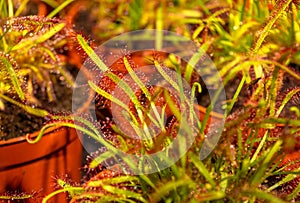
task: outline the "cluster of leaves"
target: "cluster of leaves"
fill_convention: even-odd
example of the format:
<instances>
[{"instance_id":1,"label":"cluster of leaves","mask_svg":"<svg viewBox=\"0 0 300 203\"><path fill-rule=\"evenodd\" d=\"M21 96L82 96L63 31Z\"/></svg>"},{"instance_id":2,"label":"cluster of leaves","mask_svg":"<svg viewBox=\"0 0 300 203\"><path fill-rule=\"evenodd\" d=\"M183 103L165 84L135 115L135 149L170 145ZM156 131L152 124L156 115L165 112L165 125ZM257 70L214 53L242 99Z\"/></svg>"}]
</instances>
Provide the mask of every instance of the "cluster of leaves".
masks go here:
<instances>
[{"instance_id":1,"label":"cluster of leaves","mask_svg":"<svg viewBox=\"0 0 300 203\"><path fill-rule=\"evenodd\" d=\"M152 2L134 1L128 4L117 4L117 14L106 18L98 24L98 29L105 29L112 32L97 32L112 35L132 29L143 28L150 28L174 30L189 37L199 44L202 49L209 53L226 85L237 81L237 86L230 100L226 101L226 122L221 141L213 154L203 161L199 160L198 155L203 141L201 131L193 145L181 159L170 167L152 174L142 175L123 175L103 167L103 163L118 153L116 146L125 149L136 143L129 143L122 139L122 134L118 137L119 145L103 138L98 125L82 117L57 117L59 121L45 126L37 138L30 142L37 142L41 137L44 130L52 125L61 125L76 128L99 142L108 149L94 157L88 167L92 177L81 186L73 186L59 180L63 188L48 195L44 200L44 203L60 192L69 192L73 202L99 201L110 202L197 202L201 201L230 202L282 202L299 200L299 134L300 130L299 95L299 86L285 87L284 81L286 77L299 83L300 78L299 73L292 66L300 67L299 54L300 13L297 2L292 0L278 1L229 0L223 3L217 2L196 1L185 8L186 1L174 1ZM105 71L109 70L79 35L78 41L97 66ZM100 96L116 103L120 102L99 85L89 82L90 87ZM245 87L248 87L247 101L244 108L232 111ZM168 98L169 104L176 116L176 105L172 105L172 99ZM283 111L287 111L294 115L290 118L283 117ZM124 57L122 61L129 72L131 67ZM137 111L132 112L132 118L142 119ZM125 160L127 167L136 164L133 160ZM105 7L99 7L105 9L98 13L102 17L107 14ZM110 79L119 80L112 72ZM131 89L124 86L125 93ZM205 126L204 122L197 127ZM159 62L155 67L159 70ZM287 109L288 104L293 107ZM106 8L116 7L111 5ZM147 95L145 88L143 93ZM136 78L133 73L132 78Z\"/></svg>"},{"instance_id":2,"label":"cluster of leaves","mask_svg":"<svg viewBox=\"0 0 300 203\"><path fill-rule=\"evenodd\" d=\"M130 128L142 139L135 139L129 138L114 122L95 124L100 121L90 121L82 116L66 117L55 117L59 121L44 126L39 135L36 139L32 140L28 137L28 141L33 143L38 141L42 136L44 130L54 125L59 125L73 127L94 139L107 149L99 149L100 153L89 163L89 174L97 168L101 170L81 187L73 187L67 184L63 189L49 195L43 200L46 201L59 192L69 191L72 196L72 201L97 201L100 199L104 201L133 201L146 202L150 200L155 202L165 198L161 196L170 192L175 185L189 187L182 195L185 200L192 199L194 197L184 197L196 185L188 175L180 171L184 168L190 168L190 170L194 170L184 157L181 161L182 168L175 165L170 169L162 171L157 165L170 161L166 154L171 153L177 153L185 148L184 146L188 143L189 137L198 134L198 145L203 139L204 135L199 118L194 111L194 97L196 89L202 86L197 82L193 83L192 94L192 98L188 100L184 95L183 87L167 74L166 67L154 59L153 63L156 69L169 84L178 91L179 97L182 95L180 107L173 95L167 91L162 91L158 88L148 87L142 82L148 76L138 77L133 70L134 65L134 61L130 63L130 56L124 56L121 61L116 62L120 70L122 66L140 88L142 92L133 92L132 88L119 77L123 74L115 73L113 69L108 68L88 45L80 35L78 35L78 41L86 51L97 66L105 72L106 79L101 80L98 86L92 81L88 82L89 86L97 93L101 100L108 100L122 107L119 111L124 110L129 113L129 119L132 122L128 122L126 128ZM143 159L126 157L123 153L145 156L163 150L164 155L158 157L160 163L155 163L140 167L143 165ZM123 91L122 98L129 96L132 100L133 106L128 106L110 92L114 84L119 84ZM152 178L145 176L122 175L123 172L134 173L140 170L146 173L154 170L159 172L155 173ZM170 153L166 148L172 143L173 136L179 136L181 134L180 143L174 147L178 149ZM168 187L161 191L156 191L156 186L162 184L158 182L167 183ZM160 128L161 132L157 137L154 128L156 127ZM156 126L151 128L147 125L150 120ZM149 191L153 196L145 198L144 195ZM170 122L164 123L164 115L166 115L168 121L171 117ZM181 123L185 123L179 132L178 125ZM195 123L194 129L191 129L189 123ZM175 177L185 180L178 180L170 181ZM118 163L122 165L119 169L114 163ZM158 105L162 108L161 112L157 109ZM191 155L196 162L196 155ZM141 99L142 94L147 98ZM102 163L109 162L108 166ZM109 121L106 116L104 120ZM117 167L115 171L111 168ZM177 61L173 61L174 65ZM151 191L154 187L155 191Z\"/></svg>"},{"instance_id":3,"label":"cluster of leaves","mask_svg":"<svg viewBox=\"0 0 300 203\"><path fill-rule=\"evenodd\" d=\"M20 3L18 10L14 11L14 2L1 0L1 10L2 18L0 22L0 62L1 66L0 85L0 105L1 109L5 108L5 101L12 103L25 110L30 114L43 117L49 114L45 110L32 108L32 106L41 106L37 92L45 94L49 102L56 100L53 86L53 82L58 79L65 82L66 86L71 87L73 83L71 75L64 68L64 60L61 56L66 50L68 37L72 31L66 27L66 23L61 20L53 18L48 18L40 16L31 16L17 17L25 10L28 1L24 1ZM56 13L57 9L52 12Z\"/></svg>"},{"instance_id":4,"label":"cluster of leaves","mask_svg":"<svg viewBox=\"0 0 300 203\"><path fill-rule=\"evenodd\" d=\"M285 202L284 199L288 200L297 199L299 192L299 182L297 177L298 169L298 152L294 158L288 154L296 152L300 148L296 141L299 141L299 110L296 119L292 120L286 119L266 118L266 102L264 95L260 95L261 106L249 106L255 102L250 102L248 109L228 116L225 130L220 145L213 155L204 161L200 161L198 155L203 140L199 134L189 152L171 167L152 174L134 176L129 174L125 175L118 172L124 165L118 165L125 160L130 172L130 164L136 165L135 160L128 160L117 157L114 163L120 163L111 168L107 169L102 164L112 159L122 145L114 145L114 139L103 140L103 134L107 139L107 134L96 125L81 117L74 118L78 125L70 123L71 118L63 118L67 121L63 124L59 121L59 125L71 126L85 133L99 142L108 149L95 154L88 166L88 172L92 177L81 186L72 186L68 184L61 190L51 194L44 199L46 201L59 192L68 191L72 198L71 202L99 201L140 202L157 202L164 201L187 202L218 201L222 202L249 201L255 202L262 201ZM98 87L92 86L99 95L108 98L109 94ZM283 138L284 125L276 125L288 123L290 128L284 132L288 134L289 139ZM292 93L283 98L282 106L292 97ZM130 148L131 144L126 141L124 147ZM280 114L280 106L275 114ZM260 84L269 83L265 81ZM114 102L114 98L109 98ZM291 143L296 144L291 147Z\"/></svg>"},{"instance_id":5,"label":"cluster of leaves","mask_svg":"<svg viewBox=\"0 0 300 203\"><path fill-rule=\"evenodd\" d=\"M65 43L64 34L57 35L50 40L49 39L64 28L64 23L54 19L48 19L36 16L30 17L22 17L3 20L3 23L1 27L2 37L1 45L2 53L2 64L6 69L3 70L2 85L4 86L11 87L10 92L18 95L21 100L25 99L33 104L38 102L34 97L33 83L36 82L40 87L46 91L50 102L55 99L50 74L52 72L57 72L66 75L66 72L63 71L61 61L55 49L56 48L60 48ZM21 88L21 84L26 86L26 91L22 91L25 87Z\"/></svg>"}]
</instances>

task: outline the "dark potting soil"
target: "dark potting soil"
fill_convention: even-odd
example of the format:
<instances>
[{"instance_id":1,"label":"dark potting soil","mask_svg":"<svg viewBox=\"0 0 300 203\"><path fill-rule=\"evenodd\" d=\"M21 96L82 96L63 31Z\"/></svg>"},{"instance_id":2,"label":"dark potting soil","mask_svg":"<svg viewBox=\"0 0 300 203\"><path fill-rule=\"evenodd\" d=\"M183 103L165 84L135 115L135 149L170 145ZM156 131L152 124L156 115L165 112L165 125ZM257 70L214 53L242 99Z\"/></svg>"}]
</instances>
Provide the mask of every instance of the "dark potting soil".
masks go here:
<instances>
[{"instance_id":1,"label":"dark potting soil","mask_svg":"<svg viewBox=\"0 0 300 203\"><path fill-rule=\"evenodd\" d=\"M24 110L8 102L4 102L5 104L5 109L0 111L0 140L8 140L8 139L25 135L28 133L32 133L40 130L43 125L50 119L48 118L44 118L32 115L28 113ZM41 105L36 107L44 109L53 114L62 114L71 113L72 109L72 95L73 91L72 88L67 86L64 81L59 80L59 75L55 74L52 74L54 93L56 97L56 100L50 103L45 92L40 89L35 84L36 95L35 93L36 98L40 101ZM76 76L78 70L72 66L69 70L73 76Z\"/></svg>"}]
</instances>

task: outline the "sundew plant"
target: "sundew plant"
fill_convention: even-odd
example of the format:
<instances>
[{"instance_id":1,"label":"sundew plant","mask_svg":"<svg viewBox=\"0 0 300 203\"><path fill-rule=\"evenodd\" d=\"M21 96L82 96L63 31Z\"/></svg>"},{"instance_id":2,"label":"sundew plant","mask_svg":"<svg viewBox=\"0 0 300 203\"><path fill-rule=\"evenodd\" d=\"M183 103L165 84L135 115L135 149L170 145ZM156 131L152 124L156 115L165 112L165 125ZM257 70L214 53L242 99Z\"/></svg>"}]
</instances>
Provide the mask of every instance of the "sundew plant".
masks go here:
<instances>
[{"instance_id":1,"label":"sundew plant","mask_svg":"<svg viewBox=\"0 0 300 203\"><path fill-rule=\"evenodd\" d=\"M53 102L56 99L53 87L53 74L60 75L62 80L66 81L66 86L73 86L73 80L69 72L64 69L64 60L62 56L68 40L69 35L74 31L67 28L65 21L49 17L53 15L51 12L48 17L38 16L19 16L26 8L28 1L25 1L19 5L19 8L15 10L16 5L11 1L6 1L2 0L0 3L1 12L0 29L0 62L1 66L0 83L0 106L2 110L6 107L4 101L9 102L22 108L30 114L43 117L49 114L44 110L32 107L36 107L42 105L36 95L37 88L46 93L49 102ZM57 8L52 12L57 13L61 8Z\"/></svg>"},{"instance_id":2,"label":"sundew plant","mask_svg":"<svg viewBox=\"0 0 300 203\"><path fill-rule=\"evenodd\" d=\"M90 162L86 166L88 175L82 184L74 185L62 179L57 179L61 188L45 197L44 202L51 201L51 197L62 192L69 192L71 202L293 202L300 201L299 167L300 163L299 143L300 127L300 112L299 108L300 76L299 72L300 14L298 1L259 1L230 0L222 2L216 1L196 1L189 4L182 1L164 1L160 3L133 1L127 5L131 8L128 16L112 26L122 26L122 22L128 22L138 16L149 24L141 20L139 25L148 26L161 30L166 29L176 31L188 37L209 54L223 80L228 99L223 102L225 124L221 138L213 152L204 161L198 157L206 135L206 126L210 118L223 118L219 114L212 112L210 106L204 111L204 117L199 116L195 110L193 97L206 88L196 80L187 81L192 86L190 94L191 100L186 100L182 86L184 80L168 78L167 69L171 69L179 75L186 75L187 68L180 69L184 64L171 54L160 58L153 54L151 59L145 56L170 86L175 89L177 94L172 94L159 88L151 88L145 84L146 76L134 74L135 57L131 54L126 54L119 60L119 64L137 85L141 91L137 93L132 92L134 87L120 81L124 75L117 66L107 67L105 59L98 55L79 34L77 39L82 48L90 58L95 67L107 72L104 83L98 84L89 79L88 86L96 97L99 123L86 115L60 116L53 116L53 121L43 128L40 135L34 141L28 137L29 142L37 142L41 137L45 129L54 125L61 125L75 128L102 145L89 158ZM181 144L177 150L184 150L190 137L195 138L181 158L166 168L150 173L134 174L135 167L140 167L139 160L125 158L120 151L138 155L147 155L167 148L176 136L179 122L194 123L193 128L184 128ZM113 103L120 107L120 112L127 112L128 128L143 139L136 141L126 134L123 129L118 128L110 117L109 109ZM123 102L111 90L118 83L124 96L132 98L129 104ZM160 129L160 136L152 138L152 129ZM160 165L158 161L165 162L169 160L157 160L149 165L156 167ZM184 112L180 108L180 102L186 102ZM166 126L163 119L166 115L170 118ZM174 22L168 15L177 17L178 21ZM153 9L156 13L139 12ZM146 125L152 122L155 127L151 129ZM156 37L158 46L160 37ZM221 89L215 89L217 94Z\"/></svg>"}]
</instances>

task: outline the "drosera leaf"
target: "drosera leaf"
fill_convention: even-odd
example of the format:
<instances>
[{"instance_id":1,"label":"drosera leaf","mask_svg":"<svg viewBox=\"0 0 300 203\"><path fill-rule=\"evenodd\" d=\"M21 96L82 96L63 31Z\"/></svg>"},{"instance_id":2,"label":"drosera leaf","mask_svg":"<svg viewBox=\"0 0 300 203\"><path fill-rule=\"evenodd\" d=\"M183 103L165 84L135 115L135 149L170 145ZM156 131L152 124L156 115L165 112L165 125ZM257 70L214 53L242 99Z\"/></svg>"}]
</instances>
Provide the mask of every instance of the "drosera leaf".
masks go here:
<instances>
[{"instance_id":1,"label":"drosera leaf","mask_svg":"<svg viewBox=\"0 0 300 203\"><path fill-rule=\"evenodd\" d=\"M124 152L126 153L129 150L128 145L125 140L125 139L123 138L127 136L123 134L123 136L117 135L117 138L120 144L119 149ZM116 125L112 125L112 129L116 132L117 129L117 133L118 132L122 131L118 129Z\"/></svg>"},{"instance_id":2,"label":"drosera leaf","mask_svg":"<svg viewBox=\"0 0 300 203\"><path fill-rule=\"evenodd\" d=\"M123 61L126 69L131 77L134 81L141 89L149 101L151 101L151 95L150 93L143 82L140 80L131 67L129 63L127 58L125 57L123 57Z\"/></svg>"},{"instance_id":3,"label":"drosera leaf","mask_svg":"<svg viewBox=\"0 0 300 203\"><path fill-rule=\"evenodd\" d=\"M2 112L5 108L5 105L2 99L0 99L0 109Z\"/></svg>"},{"instance_id":4,"label":"drosera leaf","mask_svg":"<svg viewBox=\"0 0 300 203\"><path fill-rule=\"evenodd\" d=\"M63 116L53 116L53 119L57 119L61 121L58 122L50 123L43 126L38 135L35 139L32 139L29 133L26 137L28 143L33 144L37 143L42 137L45 133L47 129L54 127L58 127L63 126L73 128L82 132L93 138L98 141L98 135L91 131L86 128L87 127L89 127L89 123L86 124L86 127L81 127L81 126L74 124L74 119L69 117ZM106 142L102 143L101 141L99 142L103 144L106 146Z\"/></svg>"},{"instance_id":5,"label":"drosera leaf","mask_svg":"<svg viewBox=\"0 0 300 203\"><path fill-rule=\"evenodd\" d=\"M90 168L92 169L97 167L103 162L115 156L115 153L111 151L106 151L95 158L90 162L89 167Z\"/></svg>"},{"instance_id":6,"label":"drosera leaf","mask_svg":"<svg viewBox=\"0 0 300 203\"><path fill-rule=\"evenodd\" d=\"M194 108L195 108L193 104L194 104L195 98L196 89L198 89L198 93L201 93L202 91L202 87L200 83L196 82L194 83L193 83L191 92L190 105L189 113L190 113L189 117L190 119L190 123L194 124L194 117L195 117L198 129L201 129L201 121L199 119L199 115L198 117L197 113Z\"/></svg>"},{"instance_id":7,"label":"drosera leaf","mask_svg":"<svg viewBox=\"0 0 300 203\"><path fill-rule=\"evenodd\" d=\"M181 77L182 73L181 75L181 70L179 64L176 64L176 75L177 81L179 88L179 92L181 104L181 106L183 106L183 102L184 103L186 99L184 93L183 82L183 78Z\"/></svg>"},{"instance_id":8,"label":"drosera leaf","mask_svg":"<svg viewBox=\"0 0 300 203\"><path fill-rule=\"evenodd\" d=\"M214 114L214 112L212 112L212 111L216 102L217 102L218 98L222 93L224 86L220 86L222 87L219 87L217 91L214 95L210 104L207 108L206 111L204 118L202 122L201 131L201 133L204 133L205 128L211 114L212 113L212 115L216 115L217 117L222 118L222 115Z\"/></svg>"},{"instance_id":9,"label":"drosera leaf","mask_svg":"<svg viewBox=\"0 0 300 203\"><path fill-rule=\"evenodd\" d=\"M14 15L13 9L14 9L13 1L11 0L9 0L7 1L8 5L8 17L13 17Z\"/></svg>"},{"instance_id":10,"label":"drosera leaf","mask_svg":"<svg viewBox=\"0 0 300 203\"><path fill-rule=\"evenodd\" d=\"M163 45L163 31L162 33L163 27L163 10L161 6L157 9L156 27L155 46L156 50L161 50Z\"/></svg>"},{"instance_id":11,"label":"drosera leaf","mask_svg":"<svg viewBox=\"0 0 300 203\"><path fill-rule=\"evenodd\" d=\"M300 182L295 189L294 189L292 193L288 195L288 200L291 200L297 197L298 195L299 197L300 191Z\"/></svg>"},{"instance_id":12,"label":"drosera leaf","mask_svg":"<svg viewBox=\"0 0 300 203\"><path fill-rule=\"evenodd\" d=\"M65 181L61 179L58 179L57 182L60 187L68 189L66 188L70 188L74 187ZM83 191L81 190L70 190L68 191L71 197L75 197L74 196L81 193Z\"/></svg>"},{"instance_id":13,"label":"drosera leaf","mask_svg":"<svg viewBox=\"0 0 300 203\"><path fill-rule=\"evenodd\" d=\"M127 198L133 198L142 202L147 202L142 195L142 194L137 193L129 190L120 189L120 188L109 185L103 185L102 188L108 192L119 195L124 196Z\"/></svg>"},{"instance_id":14,"label":"drosera leaf","mask_svg":"<svg viewBox=\"0 0 300 203\"><path fill-rule=\"evenodd\" d=\"M134 176L130 176L126 175L125 176L121 176L110 178L100 179L102 180L89 181L88 184L89 187L99 187L105 185L110 185L123 183L130 182L139 182L139 181L138 177Z\"/></svg>"},{"instance_id":15,"label":"drosera leaf","mask_svg":"<svg viewBox=\"0 0 300 203\"><path fill-rule=\"evenodd\" d=\"M94 82L90 81L88 81L88 85L97 93L107 99L115 103L123 108L124 110L129 111L128 108L129 107L120 100L112 96L111 94L97 86Z\"/></svg>"},{"instance_id":16,"label":"drosera leaf","mask_svg":"<svg viewBox=\"0 0 300 203\"><path fill-rule=\"evenodd\" d=\"M12 65L7 58L1 56L0 59L2 63L6 69L10 76L15 90L19 97L22 101L25 99L25 96L23 91L20 85L19 80L13 66Z\"/></svg>"},{"instance_id":17,"label":"drosera leaf","mask_svg":"<svg viewBox=\"0 0 300 203\"><path fill-rule=\"evenodd\" d=\"M177 107L175 103L174 103L172 98L170 94L167 90L164 90L164 98L166 99L166 103L170 106L169 107L171 110L174 116L180 121L181 119L182 114L181 113L179 109Z\"/></svg>"},{"instance_id":18,"label":"drosera leaf","mask_svg":"<svg viewBox=\"0 0 300 203\"><path fill-rule=\"evenodd\" d=\"M166 107L166 103L162 108L161 114L160 115L156 107L154 102L152 102L150 103L151 109L153 112L155 116L155 119L151 114L152 112L151 111L147 111L146 114L147 116L151 121L154 125L160 128L162 132L166 132L166 130L164 124L165 113Z\"/></svg>"},{"instance_id":19,"label":"drosera leaf","mask_svg":"<svg viewBox=\"0 0 300 203\"><path fill-rule=\"evenodd\" d=\"M300 118L300 109L295 106L292 106L290 109L290 111L295 112L298 118Z\"/></svg>"},{"instance_id":20,"label":"drosera leaf","mask_svg":"<svg viewBox=\"0 0 300 203\"><path fill-rule=\"evenodd\" d=\"M55 8L59 6L59 3L57 1L53 0L42 0L40 1L44 2L53 8Z\"/></svg>"},{"instance_id":21,"label":"drosera leaf","mask_svg":"<svg viewBox=\"0 0 300 203\"><path fill-rule=\"evenodd\" d=\"M267 24L258 32L259 36L258 37L255 41L254 46L251 53L252 56L256 54L259 50L262 44L269 33L271 29L275 23L282 14L290 4L293 1L291 0L287 0L283 1L276 1L278 2L275 8L269 17L267 21Z\"/></svg>"},{"instance_id":22,"label":"drosera leaf","mask_svg":"<svg viewBox=\"0 0 300 203\"><path fill-rule=\"evenodd\" d=\"M221 191L210 191L212 192L208 192L204 194L200 194L196 196L197 200L202 202L205 201L211 201L221 199L225 197L226 196L225 192Z\"/></svg>"},{"instance_id":23,"label":"drosera leaf","mask_svg":"<svg viewBox=\"0 0 300 203\"><path fill-rule=\"evenodd\" d=\"M46 85L46 92L50 102L54 101L56 99L55 96L53 87L52 82L47 82Z\"/></svg>"},{"instance_id":24,"label":"drosera leaf","mask_svg":"<svg viewBox=\"0 0 300 203\"><path fill-rule=\"evenodd\" d=\"M154 189L156 188L155 184L152 182L151 178L150 178L146 175L142 174L137 177L139 178L145 182Z\"/></svg>"},{"instance_id":25,"label":"drosera leaf","mask_svg":"<svg viewBox=\"0 0 300 203\"><path fill-rule=\"evenodd\" d=\"M10 51L16 51L22 49L23 49L34 46L34 45L42 43L49 39L60 31L65 27L65 23L58 23L52 27L46 32L42 34L39 36L34 36L29 38L25 38L21 40L18 44L12 47Z\"/></svg>"},{"instance_id":26,"label":"drosera leaf","mask_svg":"<svg viewBox=\"0 0 300 203\"><path fill-rule=\"evenodd\" d=\"M273 124L278 124L289 125L299 127L300 125L299 119L282 118L267 118L265 119L260 122L260 126L266 127L264 126L267 126L265 125L270 126L270 124L275 125Z\"/></svg>"},{"instance_id":27,"label":"drosera leaf","mask_svg":"<svg viewBox=\"0 0 300 203\"><path fill-rule=\"evenodd\" d=\"M295 174L289 174L287 175L281 180L277 182L266 190L268 192L270 192L275 189L282 185L287 183L299 177ZM295 172L299 172L300 170L299 168L298 170L292 171Z\"/></svg>"},{"instance_id":28,"label":"drosera leaf","mask_svg":"<svg viewBox=\"0 0 300 203\"><path fill-rule=\"evenodd\" d=\"M159 63L158 61L154 61L154 64L159 73L162 75L165 80L167 80L167 82L173 86L176 90L177 91L179 92L179 87L177 83L170 77L169 76L163 69L163 68Z\"/></svg>"},{"instance_id":29,"label":"drosera leaf","mask_svg":"<svg viewBox=\"0 0 300 203\"><path fill-rule=\"evenodd\" d=\"M19 194L17 195L0 195L0 200L5 201L5 200L9 202L11 201L9 200L13 201L24 200L33 198L33 195L29 194Z\"/></svg>"},{"instance_id":30,"label":"drosera leaf","mask_svg":"<svg viewBox=\"0 0 300 203\"><path fill-rule=\"evenodd\" d=\"M188 156L192 161L192 162L198 170L213 187L217 186L216 185L216 182L214 181L212 176L211 176L209 172L201 160L196 155L191 152L188 155Z\"/></svg>"},{"instance_id":31,"label":"drosera leaf","mask_svg":"<svg viewBox=\"0 0 300 203\"><path fill-rule=\"evenodd\" d=\"M280 84L277 79L278 78L280 73L279 72L279 68L277 67L276 66L273 72L273 76L271 80L270 88L269 93L270 97L269 95L270 115L271 117L275 115L276 107L276 94L280 88L279 85Z\"/></svg>"},{"instance_id":32,"label":"drosera leaf","mask_svg":"<svg viewBox=\"0 0 300 203\"><path fill-rule=\"evenodd\" d=\"M62 75L66 82L68 84L72 87L74 87L74 81L72 75L61 66L59 65L58 64L57 68L59 71L61 75Z\"/></svg>"},{"instance_id":33,"label":"drosera leaf","mask_svg":"<svg viewBox=\"0 0 300 203\"><path fill-rule=\"evenodd\" d=\"M67 6L75 0L65 0L67 1L63 1L63 3L57 6L52 12L47 15L48 18L52 18L53 17L57 14Z\"/></svg>"},{"instance_id":34,"label":"drosera leaf","mask_svg":"<svg viewBox=\"0 0 300 203\"><path fill-rule=\"evenodd\" d=\"M256 199L266 200L268 202L285 203L287 203L287 202L269 193L256 189L255 190L251 190L243 191L242 193L248 196L256 197ZM257 202L259 202L258 200Z\"/></svg>"},{"instance_id":35,"label":"drosera leaf","mask_svg":"<svg viewBox=\"0 0 300 203\"><path fill-rule=\"evenodd\" d=\"M295 88L297 89L294 89L288 92L282 102L275 115L277 117L279 116L285 106L290 100L291 98L299 92L300 92L300 88Z\"/></svg>"},{"instance_id":36,"label":"drosera leaf","mask_svg":"<svg viewBox=\"0 0 300 203\"><path fill-rule=\"evenodd\" d=\"M199 25L194 32L192 36L192 37L193 40L197 39L198 36L202 31L205 27L205 25L202 20L201 22L200 20Z\"/></svg>"},{"instance_id":37,"label":"drosera leaf","mask_svg":"<svg viewBox=\"0 0 300 203\"><path fill-rule=\"evenodd\" d=\"M42 203L46 203L49 202L50 199L57 195L61 193L69 192L70 193L81 193L85 191L83 187L68 187L66 188L60 189L53 192L49 194L45 197L43 198Z\"/></svg>"},{"instance_id":38,"label":"drosera leaf","mask_svg":"<svg viewBox=\"0 0 300 203\"><path fill-rule=\"evenodd\" d=\"M269 133L267 130L264 135L259 144L259 145L256 150L250 161L250 165L252 163L257 159L260 152L265 144L268 137Z\"/></svg>"},{"instance_id":39,"label":"drosera leaf","mask_svg":"<svg viewBox=\"0 0 300 203\"><path fill-rule=\"evenodd\" d=\"M58 125L75 128L75 129L79 130L84 133L91 137L107 148L107 149L112 151L113 152L117 153L117 149L109 142L104 138L103 138L101 134L95 126L89 121L79 116L72 116L71 118L70 116L69 123L65 122L66 123L59 121L61 122L55 124ZM70 123L71 122L74 118L75 122L78 122L85 125L84 127L79 126L78 124ZM64 117L61 117L61 120L64 120ZM89 129L86 128L88 127Z\"/></svg>"},{"instance_id":40,"label":"drosera leaf","mask_svg":"<svg viewBox=\"0 0 300 203\"><path fill-rule=\"evenodd\" d=\"M40 48L42 52L44 52L48 54L48 56L52 59L50 60L57 61L57 59L54 52L52 50L51 51L49 47L41 46Z\"/></svg>"},{"instance_id":41,"label":"drosera leaf","mask_svg":"<svg viewBox=\"0 0 300 203\"><path fill-rule=\"evenodd\" d=\"M162 199L168 194L172 191L183 186L189 187L191 188L195 187L195 183L186 175L181 178L182 179L177 180L173 180L169 181L161 187L156 189L156 191L150 196L151 200L150 202L160 202L161 198Z\"/></svg>"},{"instance_id":42,"label":"drosera leaf","mask_svg":"<svg viewBox=\"0 0 300 203\"><path fill-rule=\"evenodd\" d=\"M99 57L94 51L88 44L85 40L81 35L77 35L77 39L79 43L84 50L87 54L98 67L101 71L106 72L106 73L109 78L125 91L126 94L130 97L133 102L135 106L135 107L142 108L142 107L137 98L135 94L128 84L124 81L118 76L111 72L107 72L109 69L106 65ZM90 85L92 84L91 82Z\"/></svg>"},{"instance_id":43,"label":"drosera leaf","mask_svg":"<svg viewBox=\"0 0 300 203\"><path fill-rule=\"evenodd\" d=\"M298 74L294 71L288 67L284 65L281 64L281 63L274 61L262 59L263 60L257 60L258 63L263 63L267 65L272 65L272 64L279 67L281 69L296 79L300 80L300 75Z\"/></svg>"},{"instance_id":44,"label":"drosera leaf","mask_svg":"<svg viewBox=\"0 0 300 203\"><path fill-rule=\"evenodd\" d=\"M188 82L190 82L192 75L192 74L195 69L195 67L200 60L202 56L203 57L205 53L201 48L191 57L191 58L188 63L187 66L184 76L185 80Z\"/></svg>"},{"instance_id":45,"label":"drosera leaf","mask_svg":"<svg viewBox=\"0 0 300 203\"><path fill-rule=\"evenodd\" d=\"M1 98L19 107L23 109L30 114L41 117L45 117L49 115L49 112L43 109L35 108L32 107L28 105L25 105L15 100L14 100L11 98L0 93L0 98Z\"/></svg>"},{"instance_id":46,"label":"drosera leaf","mask_svg":"<svg viewBox=\"0 0 300 203\"><path fill-rule=\"evenodd\" d=\"M125 57L124 56L123 60L125 67L131 77L134 81L139 87L143 92L147 98L150 102L151 107L157 119L157 120L161 120L156 107L152 101L151 103L152 97L150 93L145 85L139 78L135 73L131 67L129 61L128 63L128 59ZM155 119L147 112L148 117L153 121L155 121Z\"/></svg>"},{"instance_id":47,"label":"drosera leaf","mask_svg":"<svg viewBox=\"0 0 300 203\"><path fill-rule=\"evenodd\" d=\"M132 118L134 123L136 124L138 123L136 118L129 109L127 105L125 104L120 100L114 97L110 94L96 85L91 81L88 81L89 86L96 92L100 95L109 100L113 102L121 107L130 114L131 118Z\"/></svg>"},{"instance_id":48,"label":"drosera leaf","mask_svg":"<svg viewBox=\"0 0 300 203\"><path fill-rule=\"evenodd\" d=\"M94 51L88 44L84 38L80 35L77 35L77 39L80 45L84 50L85 52L92 60L98 67L101 71L105 72L109 70L109 69L106 65L99 57Z\"/></svg>"},{"instance_id":49,"label":"drosera leaf","mask_svg":"<svg viewBox=\"0 0 300 203\"><path fill-rule=\"evenodd\" d=\"M274 155L279 151L282 144L282 140L278 140L273 146L270 150L264 152L266 153L263 154L266 154L263 161L261 165L256 172L253 177L251 181L251 185L254 187L255 187L263 182L264 178L262 177L264 177L268 167L273 163L272 160L273 158L274 160Z\"/></svg>"},{"instance_id":50,"label":"drosera leaf","mask_svg":"<svg viewBox=\"0 0 300 203\"><path fill-rule=\"evenodd\" d=\"M26 137L27 142L31 144L34 144L40 141L42 137L45 133L47 129L57 127L55 128L62 127L68 127L73 128L82 132L89 136L107 148L107 150L112 152L113 153L117 156L121 157L125 161L128 166L134 168L134 163L132 159L129 158L131 157L126 156L119 150L114 146L113 147L112 143L103 138L97 128L89 121L79 116L57 116L53 115L51 119L55 119L59 120L59 121L52 123L47 124L43 126L38 135L33 140L30 136L30 134L27 134ZM79 124L74 123L74 121L79 123ZM78 125L82 124L86 126L84 126Z\"/></svg>"},{"instance_id":51,"label":"drosera leaf","mask_svg":"<svg viewBox=\"0 0 300 203\"><path fill-rule=\"evenodd\" d=\"M0 29L0 38L3 52L4 52L6 53L8 49L8 45L6 39L5 40L5 35L10 31L10 27L7 29L3 32L1 27Z\"/></svg>"},{"instance_id":52,"label":"drosera leaf","mask_svg":"<svg viewBox=\"0 0 300 203\"><path fill-rule=\"evenodd\" d=\"M238 97L246 80L246 76L244 74L242 78L242 79L239 84L231 101L229 105L228 106L225 116L226 117L227 117L233 108L234 105L238 99Z\"/></svg>"},{"instance_id":53,"label":"drosera leaf","mask_svg":"<svg viewBox=\"0 0 300 203\"><path fill-rule=\"evenodd\" d=\"M19 7L16 11L14 15L14 17L15 17L19 16L22 12L27 6L27 3L30 1L28 0L25 0L21 1L21 3Z\"/></svg>"},{"instance_id":54,"label":"drosera leaf","mask_svg":"<svg viewBox=\"0 0 300 203\"><path fill-rule=\"evenodd\" d=\"M129 85L123 80L119 77L113 73L108 71L107 76L114 82L127 94L134 104L135 107L138 108L143 109L143 107L140 103L135 93Z\"/></svg>"}]
</instances>

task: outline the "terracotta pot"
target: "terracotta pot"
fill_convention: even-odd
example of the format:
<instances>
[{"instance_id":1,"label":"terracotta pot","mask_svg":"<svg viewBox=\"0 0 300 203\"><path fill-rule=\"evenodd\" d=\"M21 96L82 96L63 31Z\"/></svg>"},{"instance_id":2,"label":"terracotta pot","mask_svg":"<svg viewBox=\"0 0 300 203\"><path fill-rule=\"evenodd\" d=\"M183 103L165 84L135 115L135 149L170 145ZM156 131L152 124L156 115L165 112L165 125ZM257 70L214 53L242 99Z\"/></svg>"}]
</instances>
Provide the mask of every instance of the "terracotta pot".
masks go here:
<instances>
[{"instance_id":1,"label":"terracotta pot","mask_svg":"<svg viewBox=\"0 0 300 203\"><path fill-rule=\"evenodd\" d=\"M41 202L42 197L54 191L57 178L65 178L67 174L73 181L80 181L80 172L82 148L81 143L76 133L76 130L64 127L59 128L49 129L38 143L34 144L29 144L24 136L0 142L0 194L13 193L21 194L22 193L31 194L36 193L33 198L25 201L26 202ZM67 196L64 194L60 194L51 199L54 202L67 202ZM31 137L37 136L38 133L34 133Z\"/></svg>"}]
</instances>

